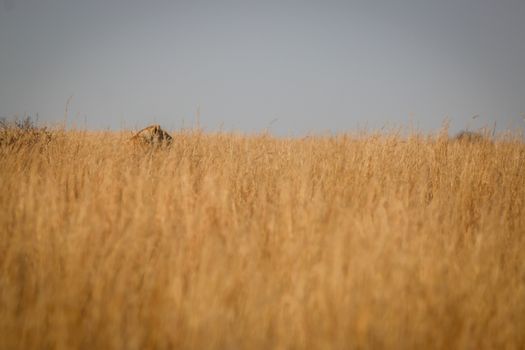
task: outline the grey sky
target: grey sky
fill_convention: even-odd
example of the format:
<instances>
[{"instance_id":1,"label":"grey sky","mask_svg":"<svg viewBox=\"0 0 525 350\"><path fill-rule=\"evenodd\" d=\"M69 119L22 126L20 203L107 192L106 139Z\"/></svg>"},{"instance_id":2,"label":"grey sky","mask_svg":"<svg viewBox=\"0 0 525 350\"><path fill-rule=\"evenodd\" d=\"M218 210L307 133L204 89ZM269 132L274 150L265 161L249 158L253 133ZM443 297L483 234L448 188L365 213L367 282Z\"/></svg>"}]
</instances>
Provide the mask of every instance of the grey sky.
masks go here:
<instances>
[{"instance_id":1,"label":"grey sky","mask_svg":"<svg viewBox=\"0 0 525 350\"><path fill-rule=\"evenodd\" d=\"M497 120L499 129L523 127L525 111L525 0L354 1L209 1L2 0L0 9L0 117L39 113L40 122L50 123L62 120L67 98L72 95L68 123L91 128L133 128L156 122L172 130L193 123L199 105L201 126L208 130L260 131L269 127L275 134L296 135L329 131L341 132L366 126L375 127L412 124L426 131L438 129L446 115L450 118L453 130L491 125Z\"/></svg>"}]
</instances>

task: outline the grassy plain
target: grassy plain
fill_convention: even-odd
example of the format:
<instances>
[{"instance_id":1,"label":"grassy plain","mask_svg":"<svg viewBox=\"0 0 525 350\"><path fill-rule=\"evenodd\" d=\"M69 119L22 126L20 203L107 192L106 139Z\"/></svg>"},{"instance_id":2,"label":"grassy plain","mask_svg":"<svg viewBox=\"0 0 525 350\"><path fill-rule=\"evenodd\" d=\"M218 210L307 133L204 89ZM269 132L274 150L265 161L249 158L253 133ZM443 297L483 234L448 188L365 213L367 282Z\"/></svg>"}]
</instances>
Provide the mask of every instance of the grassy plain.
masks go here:
<instances>
[{"instance_id":1,"label":"grassy plain","mask_svg":"<svg viewBox=\"0 0 525 350\"><path fill-rule=\"evenodd\" d=\"M198 131L176 132L170 149L146 150L130 146L127 133L62 131L45 136L2 136L0 147L0 349L496 349L525 349L525 144L512 137L491 142L454 142L444 134L432 135L363 134L282 139L264 135L209 134Z\"/></svg>"}]
</instances>

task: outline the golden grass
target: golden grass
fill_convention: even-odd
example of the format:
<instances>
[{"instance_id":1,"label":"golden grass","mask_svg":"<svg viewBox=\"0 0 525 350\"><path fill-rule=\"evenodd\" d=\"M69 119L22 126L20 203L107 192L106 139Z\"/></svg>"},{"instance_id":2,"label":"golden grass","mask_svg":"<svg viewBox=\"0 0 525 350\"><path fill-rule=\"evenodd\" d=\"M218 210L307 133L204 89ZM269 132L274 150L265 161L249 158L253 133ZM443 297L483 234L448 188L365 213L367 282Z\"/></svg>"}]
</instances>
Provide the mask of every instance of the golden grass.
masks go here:
<instances>
[{"instance_id":1,"label":"golden grass","mask_svg":"<svg viewBox=\"0 0 525 350\"><path fill-rule=\"evenodd\" d=\"M55 132L51 140L27 142L22 139L0 144L0 349L437 349L523 349L525 345L525 145L517 139L473 143L450 141L445 136L345 135L282 140L265 135L206 134L199 131L175 132L172 148L144 152L127 144L125 133Z\"/></svg>"}]
</instances>

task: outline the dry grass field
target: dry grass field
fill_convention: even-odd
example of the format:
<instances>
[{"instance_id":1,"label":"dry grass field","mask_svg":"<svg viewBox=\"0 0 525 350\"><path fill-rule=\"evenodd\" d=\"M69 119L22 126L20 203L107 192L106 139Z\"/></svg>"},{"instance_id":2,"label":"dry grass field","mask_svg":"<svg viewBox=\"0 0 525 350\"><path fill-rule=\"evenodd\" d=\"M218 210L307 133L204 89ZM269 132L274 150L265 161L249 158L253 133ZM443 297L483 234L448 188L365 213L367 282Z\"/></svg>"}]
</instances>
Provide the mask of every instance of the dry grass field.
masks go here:
<instances>
[{"instance_id":1,"label":"dry grass field","mask_svg":"<svg viewBox=\"0 0 525 350\"><path fill-rule=\"evenodd\" d=\"M450 141L446 134L402 136L395 133L305 137L292 139L194 131L175 132L171 148L150 150L131 146L128 133L65 131L17 133L6 128L0 138L0 349L525 349L525 144L512 136L491 142Z\"/></svg>"}]
</instances>

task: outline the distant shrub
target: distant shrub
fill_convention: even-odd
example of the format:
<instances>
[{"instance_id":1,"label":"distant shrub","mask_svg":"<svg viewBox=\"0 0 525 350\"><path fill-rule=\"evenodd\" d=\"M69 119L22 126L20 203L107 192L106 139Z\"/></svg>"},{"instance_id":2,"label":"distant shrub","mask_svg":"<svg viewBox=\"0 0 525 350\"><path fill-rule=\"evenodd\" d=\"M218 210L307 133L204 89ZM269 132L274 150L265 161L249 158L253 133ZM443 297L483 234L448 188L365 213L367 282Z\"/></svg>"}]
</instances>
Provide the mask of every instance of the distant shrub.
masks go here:
<instances>
[{"instance_id":1,"label":"distant shrub","mask_svg":"<svg viewBox=\"0 0 525 350\"><path fill-rule=\"evenodd\" d=\"M0 146L20 146L24 145L35 146L39 145L42 146L48 144L53 138L53 132L44 127L38 127L34 119L29 116L22 119L10 120L6 118L0 118Z\"/></svg>"},{"instance_id":2,"label":"distant shrub","mask_svg":"<svg viewBox=\"0 0 525 350\"><path fill-rule=\"evenodd\" d=\"M455 141L457 141L465 143L479 143L490 142L490 138L478 132L466 131L460 131L454 138Z\"/></svg>"}]
</instances>

